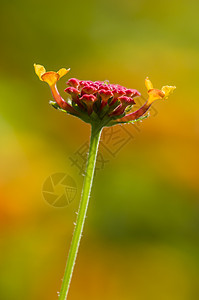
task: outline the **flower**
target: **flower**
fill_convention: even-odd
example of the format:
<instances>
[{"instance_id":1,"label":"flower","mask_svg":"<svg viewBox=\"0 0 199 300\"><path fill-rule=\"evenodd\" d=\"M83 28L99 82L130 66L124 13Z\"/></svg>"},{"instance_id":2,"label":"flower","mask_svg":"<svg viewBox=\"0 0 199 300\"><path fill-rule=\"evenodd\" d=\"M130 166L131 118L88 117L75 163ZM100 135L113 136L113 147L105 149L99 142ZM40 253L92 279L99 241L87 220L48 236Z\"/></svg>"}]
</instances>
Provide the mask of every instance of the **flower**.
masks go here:
<instances>
[{"instance_id":1,"label":"flower","mask_svg":"<svg viewBox=\"0 0 199 300\"><path fill-rule=\"evenodd\" d=\"M61 69L57 72L52 71L46 72L46 70L43 66L38 64L34 64L35 72L38 76L41 81L47 82L50 87L52 94L56 102L59 106L62 109L68 112L69 113L76 115L77 113L72 106L67 103L60 95L57 89L56 84L59 79L69 72L70 69L61 68L63 69Z\"/></svg>"},{"instance_id":2,"label":"flower","mask_svg":"<svg viewBox=\"0 0 199 300\"><path fill-rule=\"evenodd\" d=\"M93 109L93 105L96 100L97 100L96 96L95 96L91 94L84 94L80 99L82 102L86 104L86 106L88 114L89 116L92 113Z\"/></svg>"},{"instance_id":3,"label":"flower","mask_svg":"<svg viewBox=\"0 0 199 300\"><path fill-rule=\"evenodd\" d=\"M50 87L53 97L56 102L51 103L53 106L73 115L78 117L84 121L91 124L97 123L101 126L110 126L123 123L133 122L141 118L148 110L154 101L163 99L167 99L170 94L174 91L175 87L173 86L163 86L161 90L154 89L151 81L147 78L145 79L145 83L148 93L148 99L143 106L134 112L128 113L132 108L135 103L134 97L135 98L142 95L135 89L131 89L115 84L111 84L107 81L101 81L79 80L75 78L72 78L67 81L68 86L65 90L68 96L68 101L64 100L60 95L57 89L56 84L59 79L68 73L70 69L63 68L56 72L51 71L47 73L43 66L35 64L35 71L40 80L47 82Z\"/></svg>"},{"instance_id":4,"label":"flower","mask_svg":"<svg viewBox=\"0 0 199 300\"><path fill-rule=\"evenodd\" d=\"M154 89L152 84L148 77L145 80L145 84L148 91L149 96L150 100L149 101L153 103L155 100L166 99L167 99L169 95L173 93L173 92L176 87L174 86L163 86L161 90L155 89Z\"/></svg>"},{"instance_id":5,"label":"flower","mask_svg":"<svg viewBox=\"0 0 199 300\"><path fill-rule=\"evenodd\" d=\"M45 68L42 65L34 64L35 71L41 81L45 81L46 82L51 86L55 84L58 80L70 71L70 69L61 68L63 69L61 69L57 72L52 71L46 72Z\"/></svg>"},{"instance_id":6,"label":"flower","mask_svg":"<svg viewBox=\"0 0 199 300\"><path fill-rule=\"evenodd\" d=\"M148 76L145 80L145 85L148 91L148 95L149 95L148 99L143 106L136 111L129 114L128 114L117 121L120 123L124 123L136 121L146 113L154 101L166 99L172 94L176 87L174 86L163 86L161 90L157 89L154 89L152 83L149 79Z\"/></svg>"}]
</instances>

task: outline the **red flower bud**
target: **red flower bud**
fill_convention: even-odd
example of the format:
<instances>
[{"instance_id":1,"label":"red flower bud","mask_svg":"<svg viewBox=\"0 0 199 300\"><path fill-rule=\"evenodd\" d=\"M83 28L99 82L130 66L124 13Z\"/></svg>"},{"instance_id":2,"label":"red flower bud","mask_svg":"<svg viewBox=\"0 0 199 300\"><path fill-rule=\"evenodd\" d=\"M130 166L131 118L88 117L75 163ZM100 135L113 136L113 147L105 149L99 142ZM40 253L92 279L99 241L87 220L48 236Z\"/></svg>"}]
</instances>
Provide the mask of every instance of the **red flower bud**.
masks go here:
<instances>
[{"instance_id":1,"label":"red flower bud","mask_svg":"<svg viewBox=\"0 0 199 300\"><path fill-rule=\"evenodd\" d=\"M84 87L83 86L81 93L81 95L88 94L93 94L98 90L96 88L88 85Z\"/></svg>"},{"instance_id":2,"label":"red flower bud","mask_svg":"<svg viewBox=\"0 0 199 300\"><path fill-rule=\"evenodd\" d=\"M109 90L101 89L101 91L100 89L98 93L101 97L101 101L102 100L100 109L102 110L103 108L107 103L109 98L111 98L113 96L113 92Z\"/></svg>"},{"instance_id":3,"label":"red flower bud","mask_svg":"<svg viewBox=\"0 0 199 300\"><path fill-rule=\"evenodd\" d=\"M123 106L126 107L130 105L136 104L135 103L135 102L133 98L125 96L122 96L117 99L120 100Z\"/></svg>"},{"instance_id":4,"label":"red flower bud","mask_svg":"<svg viewBox=\"0 0 199 300\"><path fill-rule=\"evenodd\" d=\"M118 115L118 116L124 113L126 108L131 105L135 104L135 102L133 98L125 96L122 96L117 99L120 100L121 104L118 106L116 108L110 115L110 116L114 116Z\"/></svg>"},{"instance_id":5,"label":"red flower bud","mask_svg":"<svg viewBox=\"0 0 199 300\"><path fill-rule=\"evenodd\" d=\"M109 88L107 85L102 84L100 85L99 86L99 90L107 90L108 92Z\"/></svg>"},{"instance_id":6,"label":"red flower bud","mask_svg":"<svg viewBox=\"0 0 199 300\"><path fill-rule=\"evenodd\" d=\"M97 100L96 96L92 95L85 94L79 99L86 104L88 113L90 115L92 113L93 109L93 105L96 100Z\"/></svg>"},{"instance_id":7,"label":"red flower bud","mask_svg":"<svg viewBox=\"0 0 199 300\"><path fill-rule=\"evenodd\" d=\"M121 96L125 95L125 91L122 89L115 88L113 91L114 97L115 98L121 97Z\"/></svg>"},{"instance_id":8,"label":"red flower bud","mask_svg":"<svg viewBox=\"0 0 199 300\"><path fill-rule=\"evenodd\" d=\"M133 89L126 89L125 94L127 97L132 97L141 96L141 95L137 90Z\"/></svg>"},{"instance_id":9,"label":"red flower bud","mask_svg":"<svg viewBox=\"0 0 199 300\"><path fill-rule=\"evenodd\" d=\"M73 100L80 108L84 109L83 105L82 104L81 102L80 104L79 95L80 94L79 90L73 87L69 87L64 90L64 91L69 94L70 94L72 98L72 102Z\"/></svg>"},{"instance_id":10,"label":"red flower bud","mask_svg":"<svg viewBox=\"0 0 199 300\"><path fill-rule=\"evenodd\" d=\"M77 88L71 87L69 87L64 90L64 91L69 94L73 97L79 95L80 94L79 90L75 89Z\"/></svg>"},{"instance_id":11,"label":"red flower bud","mask_svg":"<svg viewBox=\"0 0 199 300\"><path fill-rule=\"evenodd\" d=\"M72 87L77 88L78 88L79 84L79 80L75 78L72 78L68 80L67 84Z\"/></svg>"},{"instance_id":12,"label":"red flower bud","mask_svg":"<svg viewBox=\"0 0 199 300\"><path fill-rule=\"evenodd\" d=\"M119 88L115 87L117 88L114 87L112 91L113 93L113 97L114 95L113 99L110 104L111 105L115 104L115 103L118 99L118 97L120 97L124 95L125 95L125 93L124 89Z\"/></svg>"}]
</instances>

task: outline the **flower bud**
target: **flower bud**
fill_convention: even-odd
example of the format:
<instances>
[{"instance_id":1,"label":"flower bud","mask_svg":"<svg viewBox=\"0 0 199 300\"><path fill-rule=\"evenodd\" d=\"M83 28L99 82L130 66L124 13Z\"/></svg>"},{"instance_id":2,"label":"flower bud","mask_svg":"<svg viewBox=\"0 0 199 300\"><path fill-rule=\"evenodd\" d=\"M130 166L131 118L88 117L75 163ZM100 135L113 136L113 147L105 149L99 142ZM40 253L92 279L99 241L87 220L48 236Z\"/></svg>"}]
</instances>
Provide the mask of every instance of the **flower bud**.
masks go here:
<instances>
[{"instance_id":1,"label":"flower bud","mask_svg":"<svg viewBox=\"0 0 199 300\"><path fill-rule=\"evenodd\" d=\"M73 87L69 87L64 90L64 91L69 94L73 97L79 95L80 94L79 90Z\"/></svg>"},{"instance_id":2,"label":"flower bud","mask_svg":"<svg viewBox=\"0 0 199 300\"><path fill-rule=\"evenodd\" d=\"M83 86L81 93L81 95L87 94L91 95L89 94L93 94L98 90L96 88L89 85L88 85L84 87Z\"/></svg>"},{"instance_id":3,"label":"flower bud","mask_svg":"<svg viewBox=\"0 0 199 300\"><path fill-rule=\"evenodd\" d=\"M110 97L111 98L113 96L113 92L109 90L101 89L98 93L100 96L102 101L101 102L101 109L100 107L101 111L103 108L107 103Z\"/></svg>"},{"instance_id":4,"label":"flower bud","mask_svg":"<svg viewBox=\"0 0 199 300\"><path fill-rule=\"evenodd\" d=\"M68 80L67 85L72 86L70 87L78 88L79 84L79 80L75 78L72 78Z\"/></svg>"},{"instance_id":5,"label":"flower bud","mask_svg":"<svg viewBox=\"0 0 199 300\"><path fill-rule=\"evenodd\" d=\"M137 90L133 89L126 89L125 92L125 96L130 97L134 97L141 96L141 95Z\"/></svg>"},{"instance_id":6,"label":"flower bud","mask_svg":"<svg viewBox=\"0 0 199 300\"><path fill-rule=\"evenodd\" d=\"M117 99L120 100L121 104L110 114L110 116L114 116L118 115L118 116L124 113L126 108L131 105L135 104L135 103L134 99L126 96L122 96Z\"/></svg>"},{"instance_id":7,"label":"flower bud","mask_svg":"<svg viewBox=\"0 0 199 300\"><path fill-rule=\"evenodd\" d=\"M96 100L97 100L96 96L92 95L84 94L86 95L83 95L80 99L82 102L86 104L88 115L90 115L92 113L93 109L93 105Z\"/></svg>"}]
</instances>

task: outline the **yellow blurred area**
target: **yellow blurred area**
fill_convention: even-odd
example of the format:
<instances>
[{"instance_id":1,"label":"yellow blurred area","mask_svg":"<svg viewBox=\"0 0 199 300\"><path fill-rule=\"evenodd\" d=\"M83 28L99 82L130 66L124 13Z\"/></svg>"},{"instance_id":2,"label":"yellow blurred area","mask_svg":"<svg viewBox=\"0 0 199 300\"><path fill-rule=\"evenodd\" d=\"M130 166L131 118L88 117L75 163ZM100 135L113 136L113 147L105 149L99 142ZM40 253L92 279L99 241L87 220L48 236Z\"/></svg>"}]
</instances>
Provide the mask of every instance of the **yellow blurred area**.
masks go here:
<instances>
[{"instance_id":1,"label":"yellow blurred area","mask_svg":"<svg viewBox=\"0 0 199 300\"><path fill-rule=\"evenodd\" d=\"M108 161L96 174L83 236L68 299L105 300L199 300L199 209L199 161L198 157L199 137L199 112L198 89L199 67L198 53L199 49L198 34L199 22L198 15L199 3L193 0L153 1L142 0L62 1L53 2L33 0L21 1L0 1L0 23L2 30L0 42L0 89L1 93L0 124L0 274L0 300L52 300L57 298L71 240L83 182L82 173L71 161L78 149L88 141L90 130L88 125L75 118L53 109L48 103L52 98L47 84L40 82L34 72L33 63L43 64L49 70L58 70L63 67L72 69L57 85L64 98L65 81L69 78L96 80L105 80L139 90L143 96L141 103L148 96L143 81L148 75L157 89L168 84L178 87L168 100L155 103L150 117L139 124L126 125L127 135L132 137L114 156L102 145L100 152ZM61 172L69 174L76 182L77 194L70 204L60 208L49 205L42 195L42 189L45 181L49 176ZM125 137L126 131L121 131L121 137Z\"/></svg>"}]
</instances>

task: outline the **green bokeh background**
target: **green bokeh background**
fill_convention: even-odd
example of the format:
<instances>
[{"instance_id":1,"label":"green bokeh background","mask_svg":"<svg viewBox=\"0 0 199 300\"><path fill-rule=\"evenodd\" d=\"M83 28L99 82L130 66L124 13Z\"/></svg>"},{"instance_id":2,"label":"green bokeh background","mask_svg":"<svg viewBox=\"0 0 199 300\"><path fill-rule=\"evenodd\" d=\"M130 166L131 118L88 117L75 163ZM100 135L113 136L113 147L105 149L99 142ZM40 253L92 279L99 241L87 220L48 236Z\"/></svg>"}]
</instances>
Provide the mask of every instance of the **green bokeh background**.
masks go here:
<instances>
[{"instance_id":1,"label":"green bokeh background","mask_svg":"<svg viewBox=\"0 0 199 300\"><path fill-rule=\"evenodd\" d=\"M139 133L130 125L125 126L135 137L105 165L104 170L97 171L82 241L68 299L107 300L199 300L199 213L198 209L199 189L198 185L199 107L198 94L199 62L198 15L199 5L197 1L170 1L122 0L82 1L9 1L1 0L0 15L1 36L0 43L0 89L1 93L0 120L0 234L0 299L5 300L55 300L60 287L77 211L83 179L69 159L89 137L89 125L53 109L47 104L51 97L48 86L38 80L33 71L33 62L45 65L48 70L57 70L62 67L70 67L72 71L66 76L94 80L109 80L140 91L143 97L147 96L143 81L148 75L157 89L166 84L178 86L175 92L167 101L154 104L157 114L141 123ZM67 172L75 179L78 189L77 196L69 206L60 209L49 206L42 197L42 184L49 175L58 172ZM59 81L59 90L63 91L67 77Z\"/></svg>"}]
</instances>

